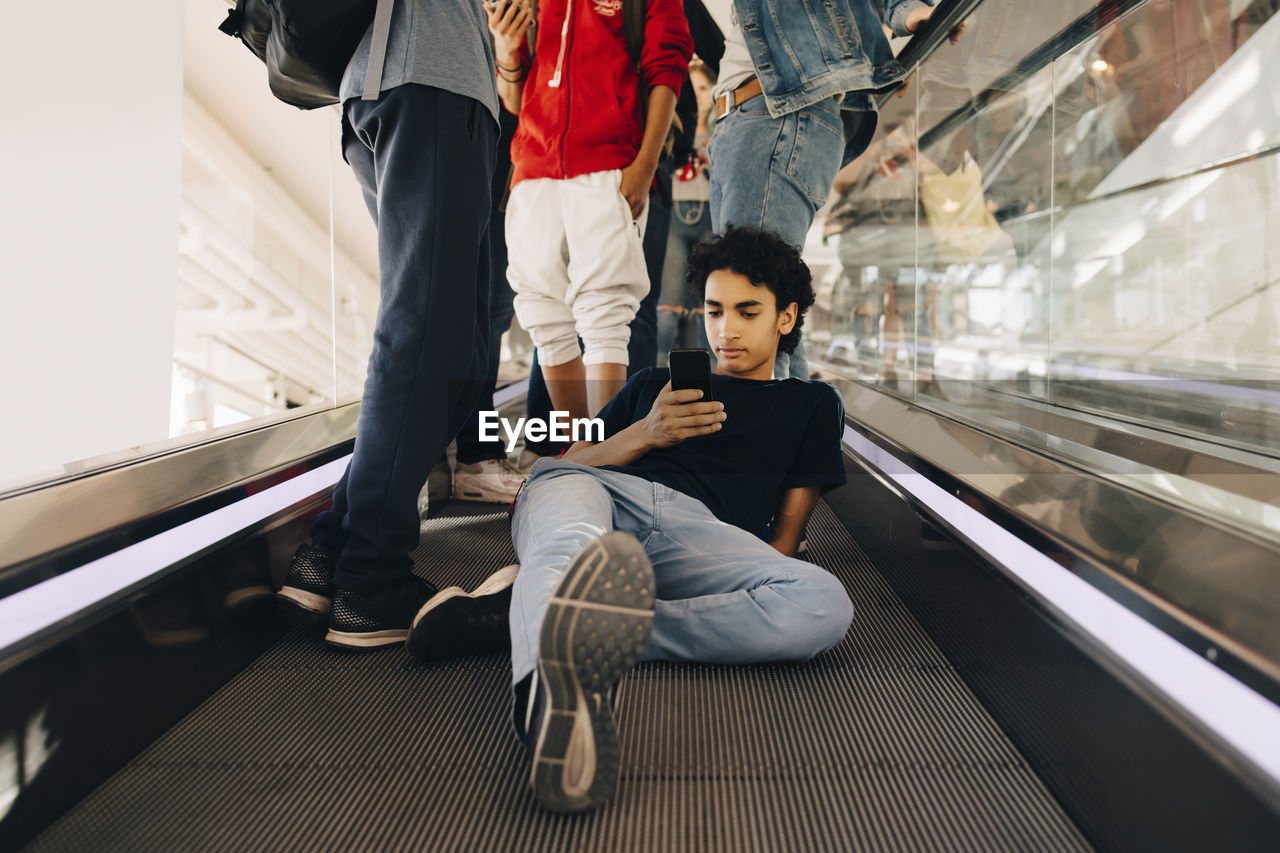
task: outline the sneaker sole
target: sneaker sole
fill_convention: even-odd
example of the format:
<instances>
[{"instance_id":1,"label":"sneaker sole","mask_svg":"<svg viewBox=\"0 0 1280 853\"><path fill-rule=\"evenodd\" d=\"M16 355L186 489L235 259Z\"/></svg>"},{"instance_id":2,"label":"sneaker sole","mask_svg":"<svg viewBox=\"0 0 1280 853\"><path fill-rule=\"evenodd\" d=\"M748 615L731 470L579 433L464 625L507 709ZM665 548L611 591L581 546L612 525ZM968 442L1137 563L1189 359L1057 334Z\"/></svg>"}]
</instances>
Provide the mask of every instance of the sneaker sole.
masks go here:
<instances>
[{"instance_id":1,"label":"sneaker sole","mask_svg":"<svg viewBox=\"0 0 1280 853\"><path fill-rule=\"evenodd\" d=\"M289 586L284 586L276 594L278 600L308 612L322 615L330 613L331 601L330 597Z\"/></svg>"},{"instance_id":2,"label":"sneaker sole","mask_svg":"<svg viewBox=\"0 0 1280 853\"><path fill-rule=\"evenodd\" d=\"M513 585L519 570L519 564L513 564L504 567L493 574L470 594L474 597L493 594Z\"/></svg>"},{"instance_id":3,"label":"sneaker sole","mask_svg":"<svg viewBox=\"0 0 1280 853\"><path fill-rule=\"evenodd\" d=\"M454 490L454 499L475 502L497 503L510 504L518 492L518 486L515 491L511 491L464 485L460 487L455 481Z\"/></svg>"},{"instance_id":4,"label":"sneaker sole","mask_svg":"<svg viewBox=\"0 0 1280 853\"><path fill-rule=\"evenodd\" d=\"M324 641L331 646L346 650L369 650L404 643L409 633L408 629L395 629L363 633L333 631L331 628L324 637Z\"/></svg>"},{"instance_id":5,"label":"sneaker sole","mask_svg":"<svg viewBox=\"0 0 1280 853\"><path fill-rule=\"evenodd\" d=\"M472 599L499 593L511 587L519 570L519 565L510 565L494 573L470 594L457 585L442 590L425 603L414 617L406 642L411 653L423 660L441 660L455 656L456 650L446 648L447 644L437 642L440 631L429 636L417 630L420 623L429 613L436 612L445 632L453 622L448 613L442 612L457 606L460 598ZM476 653L486 653L500 650L497 648L477 648Z\"/></svg>"},{"instance_id":6,"label":"sneaker sole","mask_svg":"<svg viewBox=\"0 0 1280 853\"><path fill-rule=\"evenodd\" d=\"M578 812L595 808L608 800L616 789L620 770L620 753L610 697L611 689L641 657L652 631L655 584L651 566L640 544L626 533L612 532L601 537L576 557L552 598L541 625L538 667L548 702L537 737L530 784L544 807L557 812Z\"/></svg>"}]
</instances>

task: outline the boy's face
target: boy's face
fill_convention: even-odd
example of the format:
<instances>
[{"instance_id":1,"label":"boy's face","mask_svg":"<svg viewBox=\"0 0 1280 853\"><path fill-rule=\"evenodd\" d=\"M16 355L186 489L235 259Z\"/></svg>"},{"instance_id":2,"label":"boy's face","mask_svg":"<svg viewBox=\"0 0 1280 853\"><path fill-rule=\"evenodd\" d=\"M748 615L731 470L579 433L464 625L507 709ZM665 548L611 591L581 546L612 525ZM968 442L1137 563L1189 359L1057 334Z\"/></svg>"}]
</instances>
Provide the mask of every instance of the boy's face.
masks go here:
<instances>
[{"instance_id":1,"label":"boy's face","mask_svg":"<svg viewBox=\"0 0 1280 853\"><path fill-rule=\"evenodd\" d=\"M716 270L707 277L704 300L706 333L717 357L716 374L752 379L771 379L780 338L791 331L796 322L797 306L794 302L779 311L774 293L765 286L752 284L746 277L730 270Z\"/></svg>"}]
</instances>

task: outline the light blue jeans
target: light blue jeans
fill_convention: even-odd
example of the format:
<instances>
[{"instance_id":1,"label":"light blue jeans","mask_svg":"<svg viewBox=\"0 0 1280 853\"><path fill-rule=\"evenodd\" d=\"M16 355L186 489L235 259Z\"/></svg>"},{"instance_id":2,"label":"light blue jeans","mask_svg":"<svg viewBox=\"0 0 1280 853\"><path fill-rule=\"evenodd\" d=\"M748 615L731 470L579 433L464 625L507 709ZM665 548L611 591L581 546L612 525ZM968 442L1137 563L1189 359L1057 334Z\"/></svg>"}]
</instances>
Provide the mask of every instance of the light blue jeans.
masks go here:
<instances>
[{"instance_id":1,"label":"light blue jeans","mask_svg":"<svg viewBox=\"0 0 1280 853\"><path fill-rule=\"evenodd\" d=\"M768 114L763 95L748 100L717 122L709 146L712 226L720 234L729 224L753 226L774 232L801 251L815 215L827 200L844 151L843 129L838 105L833 97L776 119ZM808 379L808 367L802 345L789 356L780 353L775 368L775 377Z\"/></svg>"},{"instance_id":2,"label":"light blue jeans","mask_svg":"<svg viewBox=\"0 0 1280 853\"><path fill-rule=\"evenodd\" d=\"M657 301L658 306L672 306L686 309L685 324L693 326L698 346L711 351L711 347L707 338L703 314L694 312L702 305L692 298L686 281L687 261L692 247L712 232L708 201L678 200L673 202L671 220L662 271L661 292ZM668 352L675 346L682 315L660 307L657 312L657 366L666 367Z\"/></svg>"},{"instance_id":3,"label":"light blue jeans","mask_svg":"<svg viewBox=\"0 0 1280 853\"><path fill-rule=\"evenodd\" d=\"M518 683L536 667L539 629L550 598L573 557L589 542L611 529L623 530L637 537L654 566L657 598L653 631L643 658L733 664L810 659L840 643L852 621L853 607L841 582L819 566L784 556L753 534L718 520L701 502L670 488L633 476L547 457L534 465L513 517L513 537L521 568L514 585L510 614L513 681Z\"/></svg>"}]
</instances>

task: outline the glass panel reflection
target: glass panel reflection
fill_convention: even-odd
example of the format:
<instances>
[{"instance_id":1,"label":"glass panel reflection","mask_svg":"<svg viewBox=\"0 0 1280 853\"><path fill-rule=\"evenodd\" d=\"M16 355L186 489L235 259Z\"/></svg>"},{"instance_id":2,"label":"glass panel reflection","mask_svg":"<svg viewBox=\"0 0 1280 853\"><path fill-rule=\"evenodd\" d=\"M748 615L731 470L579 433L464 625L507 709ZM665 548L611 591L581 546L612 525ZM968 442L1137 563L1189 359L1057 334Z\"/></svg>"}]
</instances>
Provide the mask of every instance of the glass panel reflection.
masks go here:
<instances>
[{"instance_id":1,"label":"glass panel reflection","mask_svg":"<svg viewBox=\"0 0 1280 853\"><path fill-rule=\"evenodd\" d=\"M274 99L267 88L261 63L240 45L216 30L223 11L188 1L185 52L181 232L174 347L174 383L170 435L175 436L276 415L301 406L329 405L358 395L368 352L372 311L376 310L376 239L367 211L339 150L340 118L337 108L301 112Z\"/></svg>"},{"instance_id":2,"label":"glass panel reflection","mask_svg":"<svg viewBox=\"0 0 1280 853\"><path fill-rule=\"evenodd\" d=\"M879 136L865 155L842 171L824 229L841 266L809 344L813 360L837 375L858 378L982 420L1020 398L1152 425L1182 434L1271 454L1280 450L1280 310L1276 292L1280 228L1280 98L1268 80L1280 79L1280 3L1237 0L1184 0L1122 4L1066 2L1031 17L1010 0L987 0L974 13L958 45L944 45L920 67L905 96L885 102Z\"/></svg>"}]
</instances>

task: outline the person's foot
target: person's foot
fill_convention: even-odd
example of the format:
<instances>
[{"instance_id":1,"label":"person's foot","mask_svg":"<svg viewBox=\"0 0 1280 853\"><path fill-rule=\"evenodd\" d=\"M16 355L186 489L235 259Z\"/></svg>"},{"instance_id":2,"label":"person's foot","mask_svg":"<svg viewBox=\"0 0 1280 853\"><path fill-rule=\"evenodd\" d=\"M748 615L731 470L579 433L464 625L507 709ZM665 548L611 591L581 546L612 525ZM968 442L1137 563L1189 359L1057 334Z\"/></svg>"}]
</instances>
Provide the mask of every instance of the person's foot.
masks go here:
<instances>
[{"instance_id":1,"label":"person's foot","mask_svg":"<svg viewBox=\"0 0 1280 853\"><path fill-rule=\"evenodd\" d=\"M427 481L420 493L418 499L419 518L424 520L438 513L449 500L452 493L452 474L447 457L440 460L434 465L429 473Z\"/></svg>"},{"instance_id":2,"label":"person's foot","mask_svg":"<svg viewBox=\"0 0 1280 853\"><path fill-rule=\"evenodd\" d=\"M515 464L518 471L527 476L533 466L542 456L528 449L523 449Z\"/></svg>"},{"instance_id":3,"label":"person's foot","mask_svg":"<svg viewBox=\"0 0 1280 853\"><path fill-rule=\"evenodd\" d=\"M504 458L495 460L487 460L470 464L458 463L453 482L455 496L460 500L500 503L509 503L514 500L526 475L518 470L509 460Z\"/></svg>"},{"instance_id":4,"label":"person's foot","mask_svg":"<svg viewBox=\"0 0 1280 853\"><path fill-rule=\"evenodd\" d=\"M368 650L401 643L407 638L414 616L427 600L436 595L437 589L425 579L411 575L387 589L368 596L360 596L335 586L332 601L329 629L324 639L330 645L349 650Z\"/></svg>"},{"instance_id":5,"label":"person's foot","mask_svg":"<svg viewBox=\"0 0 1280 853\"><path fill-rule=\"evenodd\" d=\"M469 594L456 585L442 590L423 605L414 618L407 640L409 651L423 661L438 661L464 654L483 654L510 650L508 611L510 606L512 585L519 569L519 565L510 565L494 573Z\"/></svg>"},{"instance_id":6,"label":"person's foot","mask_svg":"<svg viewBox=\"0 0 1280 853\"><path fill-rule=\"evenodd\" d=\"M608 800L618 783L620 755L613 713L614 687L644 653L654 621L655 580L650 563L640 543L631 535L613 530L583 548L571 563L548 606L540 627L537 686L543 693L545 710L530 733L534 740L531 784L541 804L556 812L578 812L598 807Z\"/></svg>"},{"instance_id":7,"label":"person's foot","mask_svg":"<svg viewBox=\"0 0 1280 853\"><path fill-rule=\"evenodd\" d=\"M298 546L285 577L282 588L277 592L277 599L312 613L325 614L330 611L333 588L332 580L339 554L327 548L305 543Z\"/></svg>"}]
</instances>

